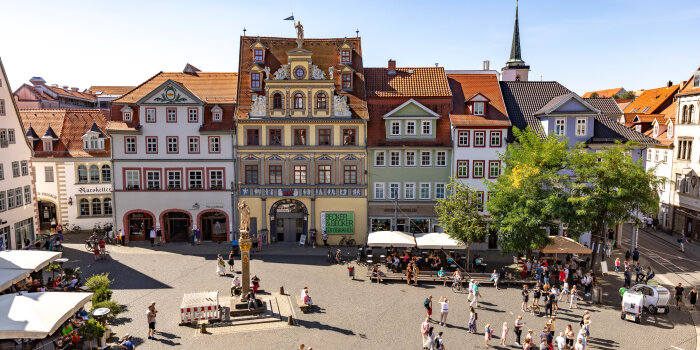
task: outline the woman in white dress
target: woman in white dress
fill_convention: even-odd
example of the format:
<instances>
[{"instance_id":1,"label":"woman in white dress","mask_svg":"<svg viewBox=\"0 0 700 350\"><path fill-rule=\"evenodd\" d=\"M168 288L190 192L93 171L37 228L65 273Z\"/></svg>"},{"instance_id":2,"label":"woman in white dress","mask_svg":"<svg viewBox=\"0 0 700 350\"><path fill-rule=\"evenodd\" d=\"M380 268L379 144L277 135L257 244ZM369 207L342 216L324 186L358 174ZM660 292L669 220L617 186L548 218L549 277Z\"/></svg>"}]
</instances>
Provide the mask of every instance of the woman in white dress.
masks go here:
<instances>
[{"instance_id":1,"label":"woman in white dress","mask_svg":"<svg viewBox=\"0 0 700 350\"><path fill-rule=\"evenodd\" d=\"M217 260L217 266L216 271L217 275L224 275L225 273L225 263L223 258L220 253L219 255L218 253Z\"/></svg>"}]
</instances>

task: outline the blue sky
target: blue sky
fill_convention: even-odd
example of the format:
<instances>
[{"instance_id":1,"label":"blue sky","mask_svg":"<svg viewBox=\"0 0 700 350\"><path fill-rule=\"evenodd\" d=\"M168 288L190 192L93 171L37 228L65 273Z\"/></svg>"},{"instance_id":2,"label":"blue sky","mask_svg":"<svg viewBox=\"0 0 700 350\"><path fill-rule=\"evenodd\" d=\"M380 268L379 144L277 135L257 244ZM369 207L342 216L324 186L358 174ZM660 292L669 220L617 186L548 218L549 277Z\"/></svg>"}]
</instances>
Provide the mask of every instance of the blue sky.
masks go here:
<instances>
[{"instance_id":1,"label":"blue sky","mask_svg":"<svg viewBox=\"0 0 700 350\"><path fill-rule=\"evenodd\" d=\"M483 60L490 60L492 69L500 69L509 57L515 8L515 0L409 1L296 1L292 8L291 1L99 1L30 1L0 0L0 53L13 89L33 76L42 76L47 82L86 88L92 85L137 85L159 71L181 71L188 61L204 71L237 71L239 38L245 26L248 35L293 37L295 33L291 22L281 20L292 13L303 22L306 37L353 37L359 28L365 67L384 66L389 58L397 59L397 66L434 66L435 62L447 69L481 69ZM530 80L556 80L577 92L623 86L628 89L652 88L687 79L700 64L700 46L697 41L700 30L700 0L605 0L595 1L523 0L520 4L520 28L523 58L531 67Z\"/></svg>"}]
</instances>

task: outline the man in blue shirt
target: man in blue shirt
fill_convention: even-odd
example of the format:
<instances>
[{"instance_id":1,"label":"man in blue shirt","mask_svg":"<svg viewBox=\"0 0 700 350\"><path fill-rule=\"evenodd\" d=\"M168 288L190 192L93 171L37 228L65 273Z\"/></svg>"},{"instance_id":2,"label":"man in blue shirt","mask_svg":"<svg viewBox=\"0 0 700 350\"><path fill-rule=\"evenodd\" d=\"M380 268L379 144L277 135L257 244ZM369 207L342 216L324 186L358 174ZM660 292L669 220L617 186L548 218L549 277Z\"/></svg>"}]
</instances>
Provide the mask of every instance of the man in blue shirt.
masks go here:
<instances>
[{"instance_id":1,"label":"man in blue shirt","mask_svg":"<svg viewBox=\"0 0 700 350\"><path fill-rule=\"evenodd\" d=\"M121 348L129 350L135 350L136 348L136 347L133 341L133 336L127 336L127 340L123 342L120 346Z\"/></svg>"}]
</instances>

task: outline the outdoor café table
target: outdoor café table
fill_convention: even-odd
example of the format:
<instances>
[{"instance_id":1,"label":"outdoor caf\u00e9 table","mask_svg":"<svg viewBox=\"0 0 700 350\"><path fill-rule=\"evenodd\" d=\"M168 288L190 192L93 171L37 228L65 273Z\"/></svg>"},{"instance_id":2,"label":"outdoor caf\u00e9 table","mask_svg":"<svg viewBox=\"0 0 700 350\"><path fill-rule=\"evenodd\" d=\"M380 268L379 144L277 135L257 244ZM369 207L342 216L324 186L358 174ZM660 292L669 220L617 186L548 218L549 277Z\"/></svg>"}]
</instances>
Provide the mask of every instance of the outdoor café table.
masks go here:
<instances>
[{"instance_id":1,"label":"outdoor caf\u00e9 table","mask_svg":"<svg viewBox=\"0 0 700 350\"><path fill-rule=\"evenodd\" d=\"M99 308L94 310L93 310L92 314L95 319L100 320L101 323L104 327L105 320L105 316L109 314L111 309L107 308Z\"/></svg>"}]
</instances>

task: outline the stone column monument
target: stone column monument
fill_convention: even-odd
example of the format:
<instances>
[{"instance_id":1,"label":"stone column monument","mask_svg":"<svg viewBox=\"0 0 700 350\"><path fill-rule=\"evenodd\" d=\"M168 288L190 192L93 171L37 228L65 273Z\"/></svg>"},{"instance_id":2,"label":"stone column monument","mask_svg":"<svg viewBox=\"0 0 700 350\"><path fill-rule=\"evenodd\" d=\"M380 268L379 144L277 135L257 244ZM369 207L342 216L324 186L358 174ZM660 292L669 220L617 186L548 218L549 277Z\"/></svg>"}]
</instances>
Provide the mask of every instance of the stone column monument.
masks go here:
<instances>
[{"instance_id":1,"label":"stone column monument","mask_svg":"<svg viewBox=\"0 0 700 350\"><path fill-rule=\"evenodd\" d=\"M238 206L240 218L239 232L240 232L239 244L241 251L242 275L242 288L241 301L250 290L250 250L252 243L249 233L250 231L250 209L243 199Z\"/></svg>"}]
</instances>

